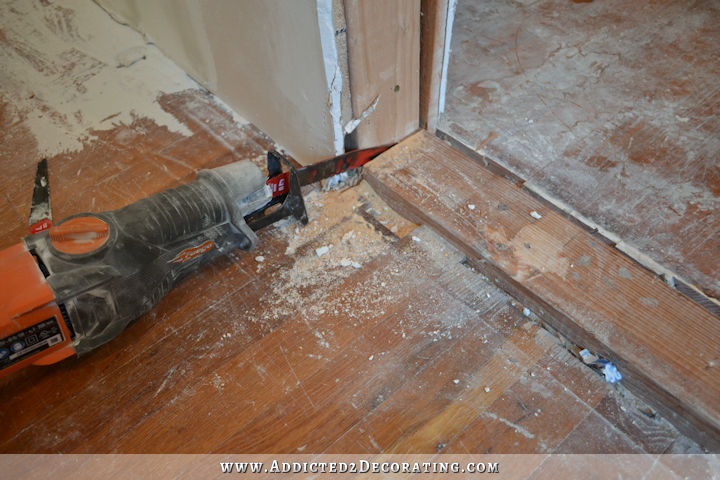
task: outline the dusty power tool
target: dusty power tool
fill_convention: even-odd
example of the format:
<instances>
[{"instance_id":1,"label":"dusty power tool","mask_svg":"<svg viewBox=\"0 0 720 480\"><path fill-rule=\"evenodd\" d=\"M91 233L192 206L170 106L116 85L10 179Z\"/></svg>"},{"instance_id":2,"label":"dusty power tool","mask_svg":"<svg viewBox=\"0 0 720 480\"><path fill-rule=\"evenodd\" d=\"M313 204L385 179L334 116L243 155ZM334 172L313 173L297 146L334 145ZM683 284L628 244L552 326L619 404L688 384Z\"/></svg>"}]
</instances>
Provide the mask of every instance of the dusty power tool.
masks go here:
<instances>
[{"instance_id":1,"label":"dusty power tool","mask_svg":"<svg viewBox=\"0 0 720 480\"><path fill-rule=\"evenodd\" d=\"M15 245L0 252L0 377L30 364L45 365L57 362L74 354L81 355L111 340L124 330L130 322L147 312L182 279L201 265L236 249L251 250L258 240L254 232L290 215L305 225L307 216L300 187L361 166L390 147L385 146L352 152L296 170L279 152L268 152L268 178L251 162L243 161L199 172L195 181L151 196L114 211L77 214L51 226L46 161L39 163L30 218L32 234Z\"/></svg>"}]
</instances>

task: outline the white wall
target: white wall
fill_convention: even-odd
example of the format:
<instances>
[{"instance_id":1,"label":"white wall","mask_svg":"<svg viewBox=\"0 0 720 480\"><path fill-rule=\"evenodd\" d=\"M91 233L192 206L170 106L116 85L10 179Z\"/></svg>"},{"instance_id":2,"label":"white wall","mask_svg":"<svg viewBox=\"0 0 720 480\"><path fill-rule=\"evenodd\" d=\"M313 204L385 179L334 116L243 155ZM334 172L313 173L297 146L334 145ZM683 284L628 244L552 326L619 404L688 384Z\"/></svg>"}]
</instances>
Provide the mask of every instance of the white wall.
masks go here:
<instances>
[{"instance_id":1,"label":"white wall","mask_svg":"<svg viewBox=\"0 0 720 480\"><path fill-rule=\"evenodd\" d=\"M96 0L117 19L142 32L181 67L207 88L215 93L238 113L267 133L300 162L309 163L334 155L342 143L342 135L338 138L340 118L332 119L333 102L338 113L340 96L331 94L325 67L335 68L324 59L318 17L318 4L327 6L328 0Z\"/></svg>"}]
</instances>

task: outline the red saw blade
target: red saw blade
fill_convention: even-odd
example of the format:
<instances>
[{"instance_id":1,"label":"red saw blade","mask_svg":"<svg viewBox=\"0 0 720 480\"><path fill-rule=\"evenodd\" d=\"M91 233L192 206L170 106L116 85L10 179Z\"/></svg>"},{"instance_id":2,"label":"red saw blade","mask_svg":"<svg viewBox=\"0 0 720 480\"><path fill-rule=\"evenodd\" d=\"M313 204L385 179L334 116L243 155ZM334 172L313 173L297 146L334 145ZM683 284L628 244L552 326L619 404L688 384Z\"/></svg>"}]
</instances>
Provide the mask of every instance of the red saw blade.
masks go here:
<instances>
[{"instance_id":1,"label":"red saw blade","mask_svg":"<svg viewBox=\"0 0 720 480\"><path fill-rule=\"evenodd\" d=\"M359 167L367 163L388 149L393 145L382 146L359 150L355 150L315 164L306 166L297 170L298 180L301 186L307 185L346 171ZM289 172L284 172L267 180L266 184L271 187L274 198L285 194L289 192Z\"/></svg>"}]
</instances>

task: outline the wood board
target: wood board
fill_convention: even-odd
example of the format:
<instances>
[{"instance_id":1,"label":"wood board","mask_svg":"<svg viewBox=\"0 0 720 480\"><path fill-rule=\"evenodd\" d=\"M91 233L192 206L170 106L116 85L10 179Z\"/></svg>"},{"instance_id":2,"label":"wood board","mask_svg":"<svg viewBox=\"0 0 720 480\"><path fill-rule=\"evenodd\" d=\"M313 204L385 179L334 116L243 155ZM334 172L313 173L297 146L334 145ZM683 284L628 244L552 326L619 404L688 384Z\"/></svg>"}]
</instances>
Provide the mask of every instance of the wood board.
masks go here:
<instances>
[{"instance_id":1,"label":"wood board","mask_svg":"<svg viewBox=\"0 0 720 480\"><path fill-rule=\"evenodd\" d=\"M363 113L375 105L374 110L357 126L355 142L359 149L396 142L418 129L419 118L420 9L420 0L399 0L390 2L381 0L344 0L347 29L348 56L353 112L354 118L360 118Z\"/></svg>"},{"instance_id":2,"label":"wood board","mask_svg":"<svg viewBox=\"0 0 720 480\"><path fill-rule=\"evenodd\" d=\"M432 135L421 130L392 149L368 167L368 179L375 189L392 206L416 222L430 225L477 262L486 273L507 290L525 302L545 321L580 347L588 348L615 363L624 377L624 383L664 413L683 430L717 449L720 429L720 386L718 341L720 337L720 320L629 259L515 184L490 172L477 161L467 157Z\"/></svg>"},{"instance_id":3,"label":"wood board","mask_svg":"<svg viewBox=\"0 0 720 480\"><path fill-rule=\"evenodd\" d=\"M423 0L421 6L420 82L420 126L434 134L437 126L439 112L444 59L446 52L446 30L448 22L448 11L450 0Z\"/></svg>"}]
</instances>

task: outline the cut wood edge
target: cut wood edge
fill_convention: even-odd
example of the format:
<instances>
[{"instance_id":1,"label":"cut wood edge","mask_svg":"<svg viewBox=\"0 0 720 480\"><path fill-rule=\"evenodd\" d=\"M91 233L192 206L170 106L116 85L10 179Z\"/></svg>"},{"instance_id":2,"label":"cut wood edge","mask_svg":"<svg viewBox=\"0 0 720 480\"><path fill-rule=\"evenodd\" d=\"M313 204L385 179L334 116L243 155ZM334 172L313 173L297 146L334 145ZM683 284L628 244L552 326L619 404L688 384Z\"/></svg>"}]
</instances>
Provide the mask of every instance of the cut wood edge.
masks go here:
<instances>
[{"instance_id":1,"label":"cut wood edge","mask_svg":"<svg viewBox=\"0 0 720 480\"><path fill-rule=\"evenodd\" d=\"M438 147L441 153L435 161L442 165L448 153L466 158L474 168L483 168L478 163L430 134L420 131L384 154L366 169L365 177L377 194L399 213L416 223L429 225L459 249L491 279L534 311L542 320L573 342L612 360L620 369L624 376L623 385L655 408L681 431L713 451L720 451L720 417L714 413L718 409L707 402L698 402L698 392L689 392L685 383L689 381L680 368L670 374L650 371L637 361L640 353L628 349L631 342L621 345L610 344L605 337L587 329L582 320L565 311L554 299L546 297L518 281L503 265L497 263L478 247L483 238L468 239L457 227L458 221L434 218L431 212L421 206L417 198L409 198L396 191L406 178L398 179L403 174L388 167L396 156L413 156L414 141ZM680 301L681 308L673 307L676 314L693 318L712 332L718 329L718 318L677 291L658 281L652 288L659 288L660 293L678 297L673 300L676 307ZM641 265L627 262L626 267L634 278L647 282L647 273ZM603 242L599 248L604 256L625 256L622 252ZM687 329L677 333L686 334L681 343L686 343L690 352L700 339L687 336ZM530 205L541 200L522 190L519 195L525 196ZM665 385L658 377L676 378L676 385ZM717 391L717 385L694 385L701 393L705 387ZM589 241L594 238L586 229L578 234ZM511 182L503 179L500 183L508 188L519 188ZM652 355L652 351L646 352L647 345L639 345L643 356ZM698 357L696 371L707 368ZM574 223L561 214L562 220L569 225ZM486 170L486 175L501 178ZM718 359L709 358L710 364ZM664 368L672 369L674 365L668 365ZM652 336L654 331L646 334Z\"/></svg>"}]
</instances>

